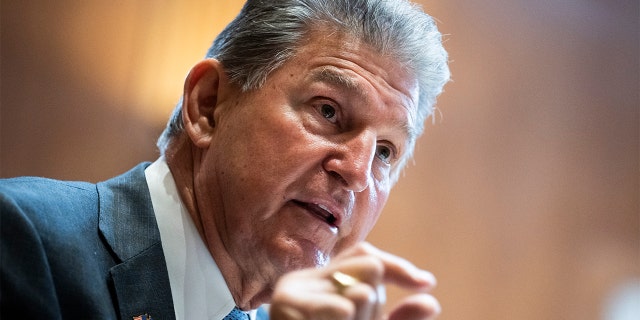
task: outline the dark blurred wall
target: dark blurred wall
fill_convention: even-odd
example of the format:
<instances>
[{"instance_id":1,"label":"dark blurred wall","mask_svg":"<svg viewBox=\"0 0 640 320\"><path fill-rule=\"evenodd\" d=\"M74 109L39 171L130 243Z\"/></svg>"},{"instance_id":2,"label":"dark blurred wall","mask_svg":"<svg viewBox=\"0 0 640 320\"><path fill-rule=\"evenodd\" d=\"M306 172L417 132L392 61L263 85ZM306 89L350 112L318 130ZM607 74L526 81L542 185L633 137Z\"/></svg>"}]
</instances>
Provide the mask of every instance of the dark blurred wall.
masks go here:
<instances>
[{"instance_id":1,"label":"dark blurred wall","mask_svg":"<svg viewBox=\"0 0 640 320\"><path fill-rule=\"evenodd\" d=\"M639 3L631 0L580 0L500 1L449 0L420 2L438 21L450 54L453 79L438 102L439 112L416 147L415 164L409 165L369 241L383 248L400 254L433 271L441 282L435 292L445 309L440 319L581 319L603 319L604 303L617 285L640 278L639 139L640 80ZM202 56L216 32L235 15L242 1L167 1L162 7L148 1L1 1L0 176L39 175L57 178L99 181L124 171L139 162L156 159L155 140L180 93L180 82L192 64ZM389 288L390 300L395 301L402 292Z\"/></svg>"}]
</instances>

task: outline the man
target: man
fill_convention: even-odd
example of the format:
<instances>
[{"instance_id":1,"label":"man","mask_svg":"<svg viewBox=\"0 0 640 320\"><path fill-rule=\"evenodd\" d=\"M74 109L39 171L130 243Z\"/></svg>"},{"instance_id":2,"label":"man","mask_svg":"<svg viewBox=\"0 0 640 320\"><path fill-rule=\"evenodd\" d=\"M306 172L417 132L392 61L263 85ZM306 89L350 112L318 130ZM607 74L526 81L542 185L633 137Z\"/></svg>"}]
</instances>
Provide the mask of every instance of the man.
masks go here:
<instances>
[{"instance_id":1,"label":"man","mask_svg":"<svg viewBox=\"0 0 640 320\"><path fill-rule=\"evenodd\" d=\"M269 312L271 319L381 319L385 285L392 284L407 289L407 297L387 315L391 319L432 319L440 312L437 301L428 293L436 280L405 260L362 242L376 221L399 174L408 158L439 93L448 79L447 57L432 19L405 1L353 0L291 0L269 1L249 0L238 17L216 39L205 60L196 63L185 80L183 96L158 144L162 155L154 164L143 163L122 176L94 185L34 178L9 179L0 183L1 219L2 318L90 319L265 319Z\"/></svg>"}]
</instances>

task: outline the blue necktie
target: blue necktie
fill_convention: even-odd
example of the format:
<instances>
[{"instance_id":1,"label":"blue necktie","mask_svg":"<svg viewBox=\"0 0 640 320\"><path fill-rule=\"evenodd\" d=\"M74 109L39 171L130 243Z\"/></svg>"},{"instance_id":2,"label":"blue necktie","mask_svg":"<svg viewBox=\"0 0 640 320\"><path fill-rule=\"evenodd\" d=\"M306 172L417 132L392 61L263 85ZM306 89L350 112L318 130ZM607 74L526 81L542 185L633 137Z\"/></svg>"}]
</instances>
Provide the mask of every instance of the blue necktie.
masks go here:
<instances>
[{"instance_id":1,"label":"blue necktie","mask_svg":"<svg viewBox=\"0 0 640 320\"><path fill-rule=\"evenodd\" d=\"M236 307L222 320L249 320L249 316L238 308Z\"/></svg>"}]
</instances>

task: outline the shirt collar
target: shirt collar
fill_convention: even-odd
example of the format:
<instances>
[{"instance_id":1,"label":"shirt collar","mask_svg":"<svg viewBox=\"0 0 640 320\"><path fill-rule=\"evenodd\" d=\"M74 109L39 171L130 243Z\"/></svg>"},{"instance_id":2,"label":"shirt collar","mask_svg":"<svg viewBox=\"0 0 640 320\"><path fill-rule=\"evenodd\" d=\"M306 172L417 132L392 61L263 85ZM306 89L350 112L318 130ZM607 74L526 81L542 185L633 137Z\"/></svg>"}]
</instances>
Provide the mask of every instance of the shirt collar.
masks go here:
<instances>
[{"instance_id":1,"label":"shirt collar","mask_svg":"<svg viewBox=\"0 0 640 320\"><path fill-rule=\"evenodd\" d=\"M222 319L235 307L235 303L222 275L195 226L186 208L180 198L173 178L164 157L160 157L145 170L146 177L157 222L159 229L168 272L173 300L177 319ZM251 319L255 319L255 311L250 312Z\"/></svg>"}]
</instances>

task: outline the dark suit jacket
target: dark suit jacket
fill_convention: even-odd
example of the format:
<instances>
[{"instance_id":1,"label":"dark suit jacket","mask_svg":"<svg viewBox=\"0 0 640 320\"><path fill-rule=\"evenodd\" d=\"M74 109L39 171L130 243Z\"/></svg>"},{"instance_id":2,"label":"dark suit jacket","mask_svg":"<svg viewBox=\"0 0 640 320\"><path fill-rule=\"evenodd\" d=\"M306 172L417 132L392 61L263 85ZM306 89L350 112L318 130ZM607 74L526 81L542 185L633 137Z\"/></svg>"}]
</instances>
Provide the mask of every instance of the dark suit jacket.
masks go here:
<instances>
[{"instance_id":1,"label":"dark suit jacket","mask_svg":"<svg viewBox=\"0 0 640 320\"><path fill-rule=\"evenodd\" d=\"M144 174L145 163L118 177L96 184L58 181L40 178L17 178L0 182L0 256L1 278L0 303L2 320L19 316L28 319L131 319L137 315L150 314L154 320L175 319L167 271L159 234Z\"/></svg>"},{"instance_id":2,"label":"dark suit jacket","mask_svg":"<svg viewBox=\"0 0 640 320\"><path fill-rule=\"evenodd\" d=\"M175 319L167 269L144 172L149 163L143 163L122 175L98 184L71 182L29 177L0 180L0 319L22 318L29 319L129 319L147 313L155 320ZM259 309L259 319L267 319L265 310Z\"/></svg>"}]
</instances>

